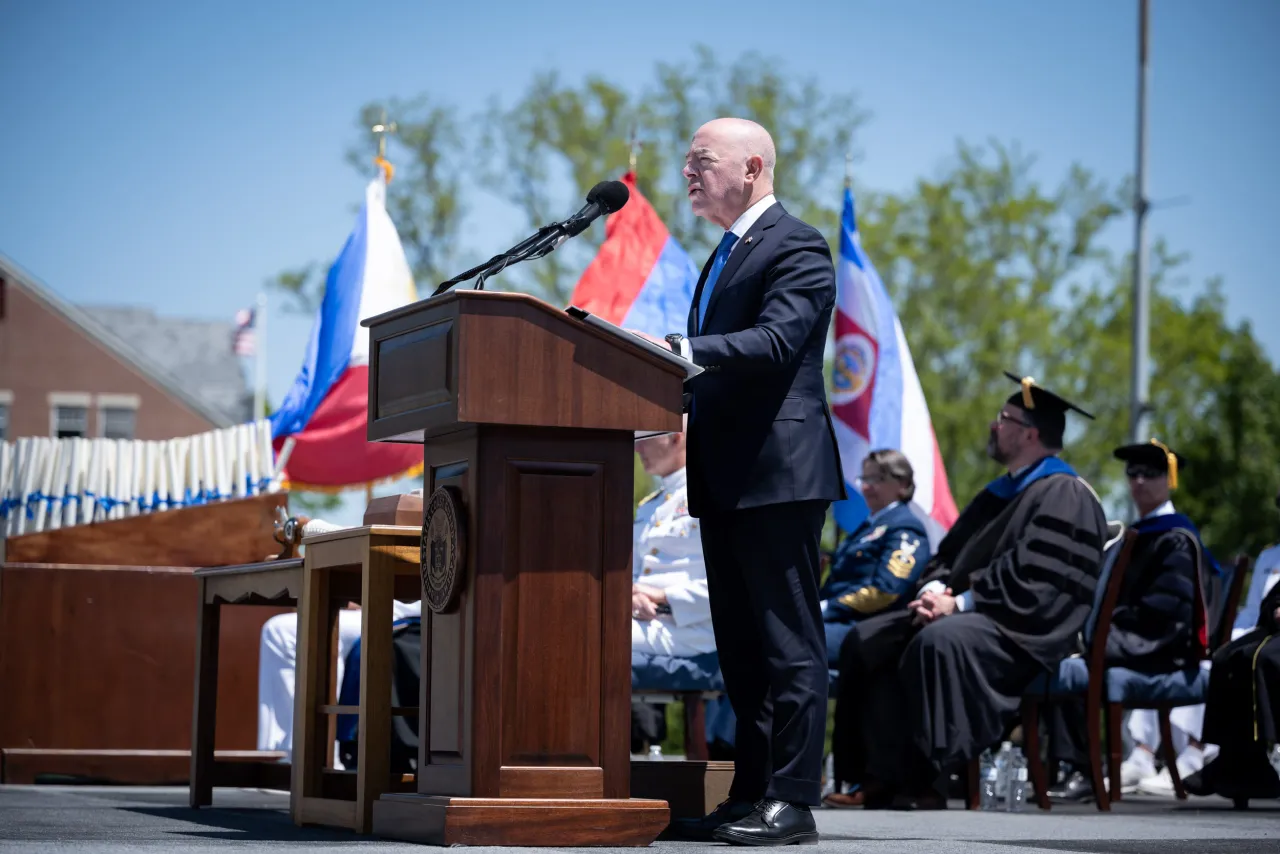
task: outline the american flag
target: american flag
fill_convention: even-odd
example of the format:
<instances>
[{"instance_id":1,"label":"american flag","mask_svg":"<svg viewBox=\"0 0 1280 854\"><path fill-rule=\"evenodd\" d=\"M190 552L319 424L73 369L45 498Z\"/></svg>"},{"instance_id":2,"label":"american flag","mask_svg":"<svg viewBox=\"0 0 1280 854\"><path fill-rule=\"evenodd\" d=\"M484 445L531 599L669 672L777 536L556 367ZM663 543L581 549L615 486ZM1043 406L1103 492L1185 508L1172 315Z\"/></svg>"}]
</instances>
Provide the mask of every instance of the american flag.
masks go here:
<instances>
[{"instance_id":1,"label":"american flag","mask_svg":"<svg viewBox=\"0 0 1280 854\"><path fill-rule=\"evenodd\" d=\"M235 314L235 331L233 337L233 350L235 354L242 356L253 356L255 352L255 339L254 335L255 309L242 309Z\"/></svg>"}]
</instances>

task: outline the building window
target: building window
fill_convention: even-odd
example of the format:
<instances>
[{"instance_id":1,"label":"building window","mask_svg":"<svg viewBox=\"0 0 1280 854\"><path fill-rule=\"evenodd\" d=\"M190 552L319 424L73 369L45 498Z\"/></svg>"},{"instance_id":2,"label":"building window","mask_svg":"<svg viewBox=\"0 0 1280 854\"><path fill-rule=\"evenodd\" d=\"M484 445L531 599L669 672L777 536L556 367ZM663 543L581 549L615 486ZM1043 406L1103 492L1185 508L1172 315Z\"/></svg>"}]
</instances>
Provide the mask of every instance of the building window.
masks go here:
<instances>
[{"instance_id":1,"label":"building window","mask_svg":"<svg viewBox=\"0 0 1280 854\"><path fill-rule=\"evenodd\" d=\"M135 434L136 426L136 409L130 408L104 407L99 412L99 421L102 437L109 439L119 439L132 440Z\"/></svg>"},{"instance_id":2,"label":"building window","mask_svg":"<svg viewBox=\"0 0 1280 854\"><path fill-rule=\"evenodd\" d=\"M131 440L135 438L140 397L135 394L105 394L96 394L97 420L96 425L97 435L109 439Z\"/></svg>"},{"instance_id":3,"label":"building window","mask_svg":"<svg viewBox=\"0 0 1280 854\"><path fill-rule=\"evenodd\" d=\"M9 436L10 404L7 402L0 402L0 440L7 440Z\"/></svg>"},{"instance_id":4,"label":"building window","mask_svg":"<svg viewBox=\"0 0 1280 854\"><path fill-rule=\"evenodd\" d=\"M54 416L53 435L57 438L87 437L88 433L88 408L83 406L67 405L59 405L54 407Z\"/></svg>"}]
</instances>

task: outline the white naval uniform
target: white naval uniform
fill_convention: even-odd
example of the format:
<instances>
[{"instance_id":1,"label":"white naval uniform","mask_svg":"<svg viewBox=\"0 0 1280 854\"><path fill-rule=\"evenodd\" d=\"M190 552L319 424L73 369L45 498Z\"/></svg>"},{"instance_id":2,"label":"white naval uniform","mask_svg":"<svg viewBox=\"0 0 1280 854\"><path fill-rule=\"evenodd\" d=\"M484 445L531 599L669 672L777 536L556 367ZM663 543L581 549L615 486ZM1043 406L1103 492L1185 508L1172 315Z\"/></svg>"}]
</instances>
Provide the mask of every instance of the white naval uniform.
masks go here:
<instances>
[{"instance_id":1,"label":"white naval uniform","mask_svg":"<svg viewBox=\"0 0 1280 854\"><path fill-rule=\"evenodd\" d=\"M278 615L267 620L262 629L259 662L259 685L258 750L283 751L290 755L284 760L290 762L294 719L294 695L296 670L297 612ZM344 609L338 612L338 652L336 685L341 686L347 656L360 634L361 614L359 610ZM421 615L421 602L406 604L393 600L394 619Z\"/></svg>"},{"instance_id":2,"label":"white naval uniform","mask_svg":"<svg viewBox=\"0 0 1280 854\"><path fill-rule=\"evenodd\" d=\"M638 652L679 657L688 657L716 651L698 521L688 515L686 470L682 468L661 480L659 490L643 501L637 511L633 531L633 578L635 582L664 590L672 612L646 621L632 619L632 649Z\"/></svg>"}]
</instances>

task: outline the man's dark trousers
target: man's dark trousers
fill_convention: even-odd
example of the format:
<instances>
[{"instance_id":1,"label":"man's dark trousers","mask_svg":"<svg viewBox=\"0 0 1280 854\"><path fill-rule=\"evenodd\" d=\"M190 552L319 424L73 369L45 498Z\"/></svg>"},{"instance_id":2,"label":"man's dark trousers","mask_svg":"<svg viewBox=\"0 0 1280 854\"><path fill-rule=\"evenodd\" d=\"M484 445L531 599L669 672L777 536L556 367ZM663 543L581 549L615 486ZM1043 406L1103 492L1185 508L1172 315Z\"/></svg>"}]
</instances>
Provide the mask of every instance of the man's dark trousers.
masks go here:
<instances>
[{"instance_id":1,"label":"man's dark trousers","mask_svg":"<svg viewBox=\"0 0 1280 854\"><path fill-rule=\"evenodd\" d=\"M701 516L701 535L717 649L726 689L737 717L735 774L729 797L735 801L755 802L765 797L812 806L819 803L829 678L819 596L821 530L829 501L817 500L768 505Z\"/></svg>"}]
</instances>

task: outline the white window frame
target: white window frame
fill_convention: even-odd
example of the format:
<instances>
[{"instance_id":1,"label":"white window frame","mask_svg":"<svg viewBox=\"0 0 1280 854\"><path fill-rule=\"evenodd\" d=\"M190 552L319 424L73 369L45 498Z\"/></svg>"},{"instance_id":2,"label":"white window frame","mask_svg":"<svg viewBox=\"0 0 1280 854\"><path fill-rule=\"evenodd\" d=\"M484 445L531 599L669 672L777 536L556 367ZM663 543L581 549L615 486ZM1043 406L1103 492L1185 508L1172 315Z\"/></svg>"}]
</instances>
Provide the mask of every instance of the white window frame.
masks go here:
<instances>
[{"instance_id":1,"label":"white window frame","mask_svg":"<svg viewBox=\"0 0 1280 854\"><path fill-rule=\"evenodd\" d=\"M48 394L49 414L49 436L54 438L58 437L58 408L83 408L85 412L85 424L84 437L90 436L89 414L92 409L92 394L80 392L52 392Z\"/></svg>"},{"instance_id":2,"label":"white window frame","mask_svg":"<svg viewBox=\"0 0 1280 854\"><path fill-rule=\"evenodd\" d=\"M105 438L106 429L106 414L108 410L118 410L132 411L134 415L133 432L136 436L137 426L137 411L140 407L140 397L135 394L98 394L96 398L97 420L95 435L100 438ZM129 439L135 438L132 434Z\"/></svg>"},{"instance_id":3,"label":"white window frame","mask_svg":"<svg viewBox=\"0 0 1280 854\"><path fill-rule=\"evenodd\" d=\"M0 440L8 440L12 425L13 409L13 402L14 396L12 390L0 389L0 408L4 413L4 417L0 422ZM4 488L1 484L0 488Z\"/></svg>"}]
</instances>

